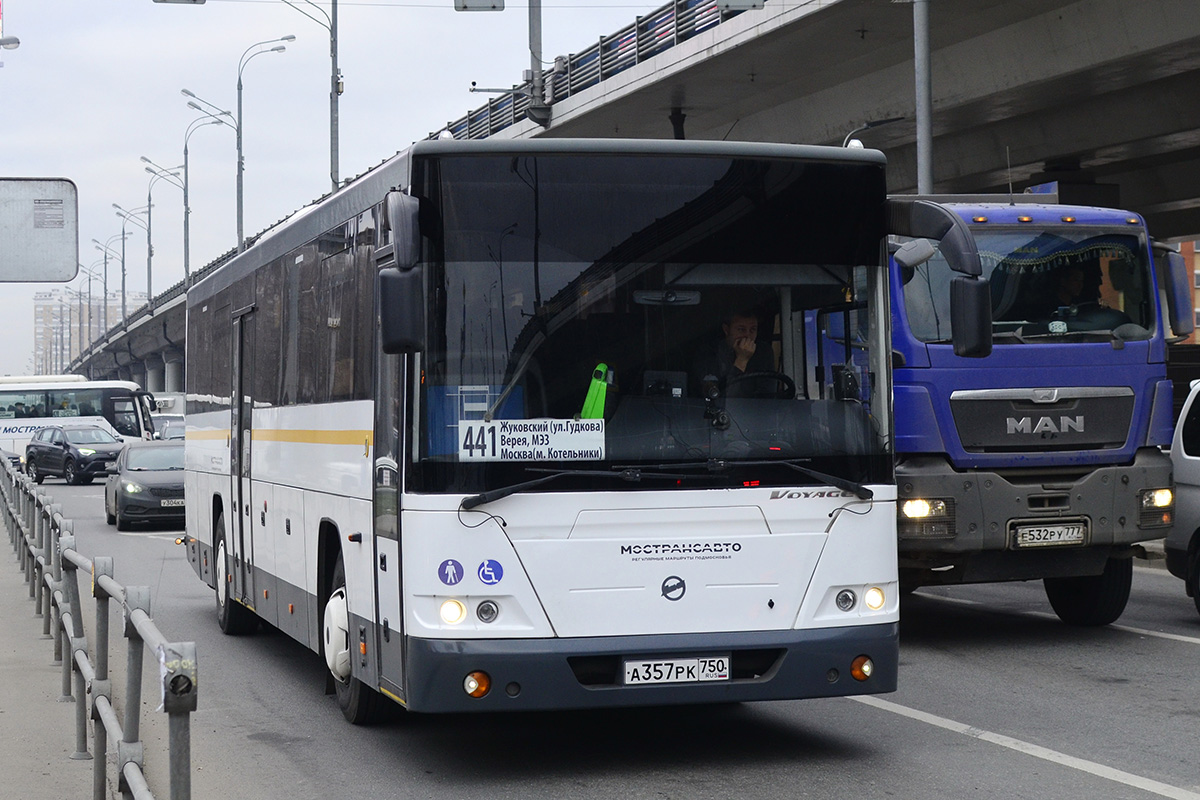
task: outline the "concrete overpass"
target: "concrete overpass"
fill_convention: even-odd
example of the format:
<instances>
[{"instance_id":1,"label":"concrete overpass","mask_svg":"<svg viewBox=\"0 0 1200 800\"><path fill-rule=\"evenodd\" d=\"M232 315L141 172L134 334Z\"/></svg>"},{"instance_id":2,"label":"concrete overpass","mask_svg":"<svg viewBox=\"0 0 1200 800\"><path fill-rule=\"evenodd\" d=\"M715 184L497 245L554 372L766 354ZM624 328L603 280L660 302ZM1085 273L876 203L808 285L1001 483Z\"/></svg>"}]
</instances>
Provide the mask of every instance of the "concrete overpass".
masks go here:
<instances>
[{"instance_id":1,"label":"concrete overpass","mask_svg":"<svg viewBox=\"0 0 1200 800\"><path fill-rule=\"evenodd\" d=\"M1192 238L1200 232L1200 3L1196 0L930 0L930 37L932 63L934 190L941 193L1002 191L1057 179L1063 201L1119 206L1143 213L1158 239ZM705 9L699 0L675 0L625 29L565 58L545 75L552 101L548 128L523 118L529 92L524 86L447 125L457 138L565 136L731 139L840 145L848 133L866 123L899 118L857 134L866 146L883 150L889 158L889 190L912 194L916 186L912 5L891 0L767 0L764 8L726 16ZM170 390L183 339L182 287L174 287L74 363L72 369L141 380L150 390Z\"/></svg>"}]
</instances>

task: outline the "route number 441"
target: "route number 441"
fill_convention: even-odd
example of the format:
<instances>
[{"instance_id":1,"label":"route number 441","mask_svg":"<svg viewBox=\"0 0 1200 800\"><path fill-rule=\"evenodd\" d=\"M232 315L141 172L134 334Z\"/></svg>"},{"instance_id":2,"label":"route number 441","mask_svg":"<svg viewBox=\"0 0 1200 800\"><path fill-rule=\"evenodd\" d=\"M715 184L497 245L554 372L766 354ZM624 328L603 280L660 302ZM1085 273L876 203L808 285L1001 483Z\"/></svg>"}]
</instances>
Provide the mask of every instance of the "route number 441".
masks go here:
<instances>
[{"instance_id":1,"label":"route number 441","mask_svg":"<svg viewBox=\"0 0 1200 800\"><path fill-rule=\"evenodd\" d=\"M460 449L460 458L491 459L497 458L497 434L496 425L484 423L475 425L462 425L463 437Z\"/></svg>"}]
</instances>

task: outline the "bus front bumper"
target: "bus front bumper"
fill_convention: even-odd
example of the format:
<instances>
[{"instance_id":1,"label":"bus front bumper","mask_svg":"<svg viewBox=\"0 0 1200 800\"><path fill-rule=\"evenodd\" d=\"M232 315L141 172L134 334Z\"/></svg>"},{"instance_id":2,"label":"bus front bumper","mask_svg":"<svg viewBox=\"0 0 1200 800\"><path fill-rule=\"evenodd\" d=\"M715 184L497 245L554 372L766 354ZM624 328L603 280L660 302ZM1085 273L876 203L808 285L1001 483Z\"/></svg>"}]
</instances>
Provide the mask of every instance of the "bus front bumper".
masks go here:
<instances>
[{"instance_id":1,"label":"bus front bumper","mask_svg":"<svg viewBox=\"0 0 1200 800\"><path fill-rule=\"evenodd\" d=\"M697 635L689 634L567 639L458 640L409 639L406 663L409 677L406 707L412 711L441 712L481 712L715 703L875 694L896 691L898 666L898 622L855 627ZM668 661L722 655L730 657L730 680L632 685L625 684L625 662ZM463 685L472 672L485 672L492 686L485 696L471 697ZM872 660L871 676L862 682L851 675L854 659L866 655Z\"/></svg>"}]
</instances>

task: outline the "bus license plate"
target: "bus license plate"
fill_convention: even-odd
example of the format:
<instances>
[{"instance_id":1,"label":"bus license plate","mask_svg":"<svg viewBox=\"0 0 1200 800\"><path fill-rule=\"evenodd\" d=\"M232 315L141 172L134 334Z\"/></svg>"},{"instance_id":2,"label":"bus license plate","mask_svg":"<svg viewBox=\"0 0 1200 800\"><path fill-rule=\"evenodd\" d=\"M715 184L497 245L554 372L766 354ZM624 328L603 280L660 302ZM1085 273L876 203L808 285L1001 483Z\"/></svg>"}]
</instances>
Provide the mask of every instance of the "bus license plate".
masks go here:
<instances>
[{"instance_id":1,"label":"bus license plate","mask_svg":"<svg viewBox=\"0 0 1200 800\"><path fill-rule=\"evenodd\" d=\"M161 500L161 507L180 507L185 505L185 498L175 498L173 499L165 499Z\"/></svg>"},{"instance_id":2,"label":"bus license plate","mask_svg":"<svg viewBox=\"0 0 1200 800\"><path fill-rule=\"evenodd\" d=\"M650 660L625 660L625 685L726 681L730 680L730 659L728 655L689 658Z\"/></svg>"},{"instance_id":3,"label":"bus license plate","mask_svg":"<svg viewBox=\"0 0 1200 800\"><path fill-rule=\"evenodd\" d=\"M1085 541L1086 533L1086 525L1081 521L1072 523L1040 525L1019 525L1015 527L1015 534L1014 545L1018 547L1030 547L1053 546L1081 544Z\"/></svg>"}]
</instances>

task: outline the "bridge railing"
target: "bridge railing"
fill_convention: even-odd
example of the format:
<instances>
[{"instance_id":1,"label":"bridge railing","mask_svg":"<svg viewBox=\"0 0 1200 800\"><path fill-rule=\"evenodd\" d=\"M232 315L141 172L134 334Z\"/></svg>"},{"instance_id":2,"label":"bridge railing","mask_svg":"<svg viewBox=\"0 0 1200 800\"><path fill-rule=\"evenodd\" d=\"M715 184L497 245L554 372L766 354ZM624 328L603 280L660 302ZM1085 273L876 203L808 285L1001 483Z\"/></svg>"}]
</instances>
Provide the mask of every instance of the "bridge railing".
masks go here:
<instances>
[{"instance_id":1,"label":"bridge railing","mask_svg":"<svg viewBox=\"0 0 1200 800\"><path fill-rule=\"evenodd\" d=\"M93 759L93 800L106 799L109 740L114 741L121 795L139 800L154 800L143 773L144 744L140 739L140 724L144 651L152 652L161 671L161 707L168 715L168 745L170 796L174 800L191 799L190 714L197 709L197 676L196 650L194 642L168 642L150 617L150 590L146 587L124 587L113 579L113 559L106 557L87 558L76 550L72 521L63 517L60 506L5 460L0 471L0 510L46 636L53 635L55 664L62 664L62 700L76 703L75 750L71 759ZM109 674L110 602L115 599L124 613L123 636L128 640L123 721L115 711ZM79 586L79 570L90 576L95 606L95 647L89 646L83 623L83 603ZM89 697L93 736L95 759L88 751Z\"/></svg>"},{"instance_id":2,"label":"bridge railing","mask_svg":"<svg viewBox=\"0 0 1200 800\"><path fill-rule=\"evenodd\" d=\"M548 88L546 99L551 103L570 97L731 19L743 11L722 11L717 0L673 0L611 35L601 37L597 43L558 62L554 68L543 72L544 85ZM527 81L446 126L455 139L476 139L485 138L523 119L530 103L531 83ZM430 134L430 139L438 136L441 131Z\"/></svg>"}]
</instances>

